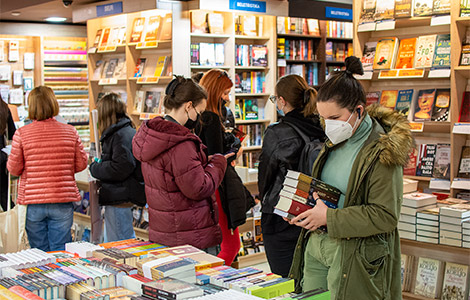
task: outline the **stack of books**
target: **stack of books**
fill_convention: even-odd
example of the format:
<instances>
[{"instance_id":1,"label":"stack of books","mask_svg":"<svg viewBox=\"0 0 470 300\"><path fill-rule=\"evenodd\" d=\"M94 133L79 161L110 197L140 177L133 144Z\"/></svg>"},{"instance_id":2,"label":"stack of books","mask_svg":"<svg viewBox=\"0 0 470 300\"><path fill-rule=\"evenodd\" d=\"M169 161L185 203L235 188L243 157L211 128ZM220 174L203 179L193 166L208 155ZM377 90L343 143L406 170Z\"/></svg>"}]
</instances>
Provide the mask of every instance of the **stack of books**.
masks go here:
<instances>
[{"instance_id":1,"label":"stack of books","mask_svg":"<svg viewBox=\"0 0 470 300\"><path fill-rule=\"evenodd\" d=\"M465 222L470 221L470 204L454 204L449 206L440 207L440 226L439 233L440 243L442 244L460 247L462 246L462 238L463 240L462 231L462 223Z\"/></svg>"},{"instance_id":2,"label":"stack of books","mask_svg":"<svg viewBox=\"0 0 470 300\"><path fill-rule=\"evenodd\" d=\"M435 244L439 243L439 207L435 207L430 209L421 210L417 212L416 221L416 240L418 241L431 243Z\"/></svg>"},{"instance_id":3,"label":"stack of books","mask_svg":"<svg viewBox=\"0 0 470 300\"><path fill-rule=\"evenodd\" d=\"M122 286L127 289L132 291L140 295L142 294L142 284L150 282L154 280L146 278L145 277L138 274L132 274L134 275L129 275L123 276L122 281Z\"/></svg>"},{"instance_id":4,"label":"stack of books","mask_svg":"<svg viewBox=\"0 0 470 300\"><path fill-rule=\"evenodd\" d=\"M173 278L181 280L190 283L195 283L196 281L195 264L191 260L167 254L161 254L153 257L153 255L147 258L140 260L138 263L139 274L149 279L158 280L167 277L171 276Z\"/></svg>"},{"instance_id":5,"label":"stack of books","mask_svg":"<svg viewBox=\"0 0 470 300\"><path fill-rule=\"evenodd\" d=\"M138 257L125 251L119 249L113 248L110 248L106 249L100 249L93 251L93 256L97 258L102 259L106 258L114 260L120 263L126 264L135 267L138 259Z\"/></svg>"},{"instance_id":6,"label":"stack of books","mask_svg":"<svg viewBox=\"0 0 470 300\"><path fill-rule=\"evenodd\" d=\"M93 251L95 251L101 249L105 249L102 247L88 242L82 241L76 241L78 242L73 242L65 244L65 249L67 252L74 253L80 256L81 257L92 257L93 255Z\"/></svg>"},{"instance_id":7,"label":"stack of books","mask_svg":"<svg viewBox=\"0 0 470 300\"><path fill-rule=\"evenodd\" d=\"M82 282L81 282L70 285L68 285L66 289L66 298L70 300L81 300L102 299L109 299L104 292L102 292L87 284Z\"/></svg>"},{"instance_id":8,"label":"stack of books","mask_svg":"<svg viewBox=\"0 0 470 300\"><path fill-rule=\"evenodd\" d=\"M437 197L433 195L429 194L421 193L411 193L403 195L403 201L400 216L400 220L398 226L400 237L413 240L416 240L416 215L418 211L423 210L430 209L436 207Z\"/></svg>"},{"instance_id":9,"label":"stack of books","mask_svg":"<svg viewBox=\"0 0 470 300\"><path fill-rule=\"evenodd\" d=\"M28 249L20 252L3 254L0 257L0 267L1 275L5 277L4 270L9 269L18 269L29 268L38 266L49 263L55 262L55 257L51 254L50 254L38 249Z\"/></svg>"},{"instance_id":10,"label":"stack of books","mask_svg":"<svg viewBox=\"0 0 470 300\"><path fill-rule=\"evenodd\" d=\"M144 241L137 239L129 239L125 240L100 244L101 247L106 248L114 248L122 250L140 258L146 258L150 252L159 249L163 248L166 246L148 241Z\"/></svg>"},{"instance_id":11,"label":"stack of books","mask_svg":"<svg viewBox=\"0 0 470 300\"><path fill-rule=\"evenodd\" d=\"M164 248L150 252L153 255L157 256L161 254L166 254L186 259L192 262L195 266L195 270L198 271L204 269L218 266L222 266L224 264L224 260L215 256L209 254L197 248L190 245L184 245L182 246L172 247L168 248Z\"/></svg>"},{"instance_id":12,"label":"stack of books","mask_svg":"<svg viewBox=\"0 0 470 300\"><path fill-rule=\"evenodd\" d=\"M164 278L162 279L142 284L143 295L151 299L185 299L194 297L203 296L205 292L201 288L193 284L188 283L183 281L171 278Z\"/></svg>"},{"instance_id":13,"label":"stack of books","mask_svg":"<svg viewBox=\"0 0 470 300\"><path fill-rule=\"evenodd\" d=\"M462 237L463 243L462 241L462 246L466 248L470 248L470 221L467 221L462 223Z\"/></svg>"}]
</instances>

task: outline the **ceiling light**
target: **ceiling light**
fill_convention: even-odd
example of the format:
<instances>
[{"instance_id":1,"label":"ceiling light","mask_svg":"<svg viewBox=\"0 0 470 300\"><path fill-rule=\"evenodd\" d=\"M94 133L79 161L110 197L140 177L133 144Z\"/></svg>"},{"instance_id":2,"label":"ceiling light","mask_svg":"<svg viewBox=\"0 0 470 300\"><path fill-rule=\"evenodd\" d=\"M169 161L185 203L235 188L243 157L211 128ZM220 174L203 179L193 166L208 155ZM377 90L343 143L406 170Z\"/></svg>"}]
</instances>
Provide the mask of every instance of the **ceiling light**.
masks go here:
<instances>
[{"instance_id":1,"label":"ceiling light","mask_svg":"<svg viewBox=\"0 0 470 300\"><path fill-rule=\"evenodd\" d=\"M63 22L67 20L67 18L61 17L49 17L45 19L45 21L52 22Z\"/></svg>"},{"instance_id":2,"label":"ceiling light","mask_svg":"<svg viewBox=\"0 0 470 300\"><path fill-rule=\"evenodd\" d=\"M22 13L18 11L15 11L11 12L11 15L14 16L20 16L21 14Z\"/></svg>"}]
</instances>

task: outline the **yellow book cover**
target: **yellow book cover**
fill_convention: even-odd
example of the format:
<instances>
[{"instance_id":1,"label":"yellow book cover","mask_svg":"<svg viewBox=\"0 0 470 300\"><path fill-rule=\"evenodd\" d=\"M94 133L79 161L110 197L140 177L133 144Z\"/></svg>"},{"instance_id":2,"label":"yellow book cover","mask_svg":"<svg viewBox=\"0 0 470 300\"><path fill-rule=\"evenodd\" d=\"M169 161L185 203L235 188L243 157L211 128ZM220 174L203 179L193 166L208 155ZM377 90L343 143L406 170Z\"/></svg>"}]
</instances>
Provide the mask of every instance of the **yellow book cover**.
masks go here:
<instances>
[{"instance_id":1,"label":"yellow book cover","mask_svg":"<svg viewBox=\"0 0 470 300\"><path fill-rule=\"evenodd\" d=\"M376 48L376 52L374 60L374 64L373 69L379 70L386 69L391 69L394 61L397 43L397 37L392 37L390 38L384 38L379 41Z\"/></svg>"},{"instance_id":2,"label":"yellow book cover","mask_svg":"<svg viewBox=\"0 0 470 300\"><path fill-rule=\"evenodd\" d=\"M138 18L134 19L133 27L130 39L130 43L139 43L141 40L144 27L145 23L145 19L143 16L142 18Z\"/></svg>"},{"instance_id":3,"label":"yellow book cover","mask_svg":"<svg viewBox=\"0 0 470 300\"><path fill-rule=\"evenodd\" d=\"M398 90L383 90L381 96L380 101L380 105L384 107L389 108L393 110L395 107L398 95Z\"/></svg>"},{"instance_id":4,"label":"yellow book cover","mask_svg":"<svg viewBox=\"0 0 470 300\"><path fill-rule=\"evenodd\" d=\"M161 23L162 17L160 16L151 16L149 19L149 24L148 22L147 30L145 36L145 42L152 41L156 41L158 38L158 34L161 27Z\"/></svg>"},{"instance_id":5,"label":"yellow book cover","mask_svg":"<svg viewBox=\"0 0 470 300\"><path fill-rule=\"evenodd\" d=\"M396 69L413 68L414 64L414 56L415 52L416 38L410 38L408 39L404 39L400 41L399 51L398 52L396 65L395 67Z\"/></svg>"},{"instance_id":6,"label":"yellow book cover","mask_svg":"<svg viewBox=\"0 0 470 300\"><path fill-rule=\"evenodd\" d=\"M207 21L206 23L207 14L206 12L198 10L193 10L195 11L191 11L191 32L194 33L207 33Z\"/></svg>"},{"instance_id":7,"label":"yellow book cover","mask_svg":"<svg viewBox=\"0 0 470 300\"><path fill-rule=\"evenodd\" d=\"M223 34L224 32L224 18L222 14L220 13L208 13L207 18L208 25L209 29L210 34Z\"/></svg>"},{"instance_id":8,"label":"yellow book cover","mask_svg":"<svg viewBox=\"0 0 470 300\"><path fill-rule=\"evenodd\" d=\"M167 57L165 56L160 56L157 61L156 68L155 70L154 77L158 77L162 76L163 68L164 70L165 62Z\"/></svg>"},{"instance_id":9,"label":"yellow book cover","mask_svg":"<svg viewBox=\"0 0 470 300\"><path fill-rule=\"evenodd\" d=\"M172 36L172 15L170 14L166 14L162 22L162 27L160 35L159 40L171 40Z\"/></svg>"}]
</instances>

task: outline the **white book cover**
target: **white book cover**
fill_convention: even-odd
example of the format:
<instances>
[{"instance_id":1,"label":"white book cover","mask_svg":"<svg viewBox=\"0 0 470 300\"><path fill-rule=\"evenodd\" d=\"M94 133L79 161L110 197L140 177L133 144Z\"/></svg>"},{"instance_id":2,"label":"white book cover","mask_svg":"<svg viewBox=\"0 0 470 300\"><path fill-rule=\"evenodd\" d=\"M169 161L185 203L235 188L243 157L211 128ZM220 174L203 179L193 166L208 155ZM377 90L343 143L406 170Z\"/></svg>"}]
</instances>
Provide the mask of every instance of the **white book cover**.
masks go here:
<instances>
[{"instance_id":1,"label":"white book cover","mask_svg":"<svg viewBox=\"0 0 470 300\"><path fill-rule=\"evenodd\" d=\"M416 45L415 60L415 68L429 68L432 66L432 62L434 55L436 39L436 35L428 35L424 36L420 36L417 41Z\"/></svg>"},{"instance_id":2,"label":"white book cover","mask_svg":"<svg viewBox=\"0 0 470 300\"><path fill-rule=\"evenodd\" d=\"M440 215L440 222L442 223L446 223L460 226L461 227L462 222L469 220L470 220L470 218L464 219L463 219L456 217L452 217L448 216Z\"/></svg>"},{"instance_id":3,"label":"white book cover","mask_svg":"<svg viewBox=\"0 0 470 300\"><path fill-rule=\"evenodd\" d=\"M403 197L403 205L405 205L411 207L421 207L436 203L437 202L437 198L435 195L423 193L418 193L414 193L404 194Z\"/></svg>"},{"instance_id":4,"label":"white book cover","mask_svg":"<svg viewBox=\"0 0 470 300\"><path fill-rule=\"evenodd\" d=\"M447 262L445 268L443 286L441 298L443 300L455 300L464 299L466 294L468 278L468 265L464 265Z\"/></svg>"},{"instance_id":5,"label":"white book cover","mask_svg":"<svg viewBox=\"0 0 470 300\"><path fill-rule=\"evenodd\" d=\"M225 51L224 44L216 43L215 46L215 65L220 66L224 65L225 63Z\"/></svg>"},{"instance_id":6,"label":"white book cover","mask_svg":"<svg viewBox=\"0 0 470 300\"><path fill-rule=\"evenodd\" d=\"M440 290L438 285L439 285L441 269L442 269L441 262L438 260L422 257L420 257L418 263L416 275L414 292L415 294L430 298L436 298L438 290Z\"/></svg>"},{"instance_id":7,"label":"white book cover","mask_svg":"<svg viewBox=\"0 0 470 300\"><path fill-rule=\"evenodd\" d=\"M419 210L417 213L417 217L423 219L438 221L439 219L439 207L434 207L434 208L423 210Z\"/></svg>"},{"instance_id":8,"label":"white book cover","mask_svg":"<svg viewBox=\"0 0 470 300\"><path fill-rule=\"evenodd\" d=\"M470 217L470 204L453 204L455 205L445 206L440 208L440 214L444 216L448 216L453 217L460 218L464 219Z\"/></svg>"},{"instance_id":9,"label":"white book cover","mask_svg":"<svg viewBox=\"0 0 470 300\"><path fill-rule=\"evenodd\" d=\"M33 52L25 52L24 55L24 69L27 70L33 70L35 65L35 53Z\"/></svg>"},{"instance_id":10,"label":"white book cover","mask_svg":"<svg viewBox=\"0 0 470 300\"><path fill-rule=\"evenodd\" d=\"M426 231L436 233L440 232L439 231L439 226L434 226L421 224L417 224L417 230L420 231Z\"/></svg>"},{"instance_id":11,"label":"white book cover","mask_svg":"<svg viewBox=\"0 0 470 300\"><path fill-rule=\"evenodd\" d=\"M437 238L432 237L424 236L417 235L417 236L416 240L422 242L430 243L434 244L438 244L439 243L439 239Z\"/></svg>"},{"instance_id":12,"label":"white book cover","mask_svg":"<svg viewBox=\"0 0 470 300\"><path fill-rule=\"evenodd\" d=\"M433 232L421 230L417 230L417 237L419 236L423 237L432 238L436 239L438 242L439 238L439 233L437 232Z\"/></svg>"}]
</instances>

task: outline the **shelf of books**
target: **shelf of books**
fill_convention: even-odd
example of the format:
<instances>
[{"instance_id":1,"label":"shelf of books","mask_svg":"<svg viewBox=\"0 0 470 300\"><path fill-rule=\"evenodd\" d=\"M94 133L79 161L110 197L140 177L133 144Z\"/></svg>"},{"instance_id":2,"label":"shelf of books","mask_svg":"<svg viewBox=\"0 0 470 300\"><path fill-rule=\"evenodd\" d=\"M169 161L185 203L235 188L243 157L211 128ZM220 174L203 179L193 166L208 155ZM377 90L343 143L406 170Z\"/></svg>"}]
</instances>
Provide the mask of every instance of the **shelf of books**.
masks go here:
<instances>
[{"instance_id":1,"label":"shelf of books","mask_svg":"<svg viewBox=\"0 0 470 300\"><path fill-rule=\"evenodd\" d=\"M466 32L468 23L460 15L460 1L425 1L413 2L408 0L380 1L376 2L355 0L353 4L354 18L354 54L362 58L365 74L359 77L367 93L367 104L378 103L383 106L402 112L409 119L416 146L410 154L410 161L404 169L404 192L402 208L398 227L402 241L402 278L404 299L425 299L467 297L467 278L459 275L468 273L470 252L470 194L468 161L470 145L468 137L470 117L468 110L469 103L465 99L470 71L465 65L470 65L466 55Z\"/></svg>"}]
</instances>

